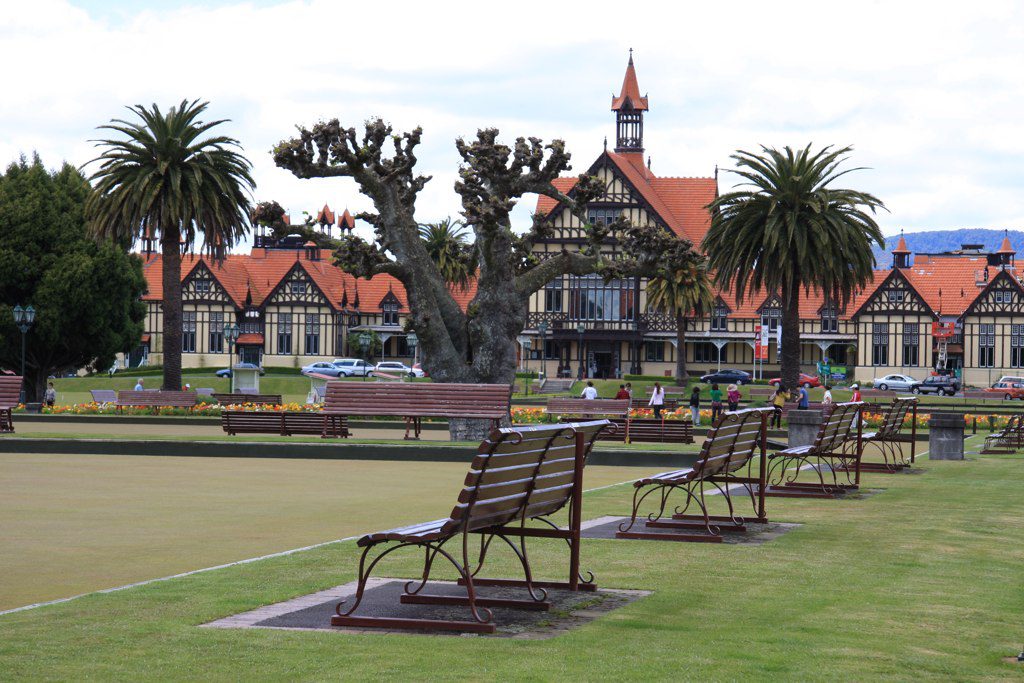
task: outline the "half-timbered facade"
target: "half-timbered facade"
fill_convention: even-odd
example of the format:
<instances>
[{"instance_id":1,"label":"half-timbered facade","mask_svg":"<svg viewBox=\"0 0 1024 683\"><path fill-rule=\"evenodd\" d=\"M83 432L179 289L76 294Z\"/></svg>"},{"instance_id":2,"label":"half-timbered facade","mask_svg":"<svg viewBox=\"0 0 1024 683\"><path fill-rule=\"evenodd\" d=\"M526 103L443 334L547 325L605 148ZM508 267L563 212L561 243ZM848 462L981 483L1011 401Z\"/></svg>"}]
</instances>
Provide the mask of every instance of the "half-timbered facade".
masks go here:
<instances>
[{"instance_id":1,"label":"half-timbered facade","mask_svg":"<svg viewBox=\"0 0 1024 683\"><path fill-rule=\"evenodd\" d=\"M1024 300L1014 264L1014 250L1007 240L991 255L969 245L955 253L911 255L901 237L890 266L875 271L872 281L848 303L830 302L814 292L804 293L800 308L803 370L813 373L817 362L827 357L833 366L846 366L849 375L862 381L896 371L923 379L937 364L940 345L932 334L933 322L955 323L956 335L943 346L945 367L962 372L967 383L987 384L1003 375L1024 372ZM753 368L755 328L765 326L776 340L783 306L777 293L756 293L741 303L729 292L719 292L713 310L702 319L687 318L686 349L676 349L676 318L647 308L646 279L603 281L600 277L564 275L551 282L532 297L528 327L520 338L524 362L537 370L543 357L550 373L574 377L585 375L611 379L627 374L674 375L676 354L685 353L689 373L700 374L721 367ZM615 149L603 151L587 171L605 181L606 193L588 206L589 221L607 223L622 215L635 224L658 226L699 246L711 222L707 206L717 197L717 177L656 177L644 156L643 117L649 109L648 96L641 96L631 55L619 95L611 98L616 120ZM536 208L553 226L552 236L536 245L538 258L582 245L582 224L568 209L543 196ZM778 374L778 351L775 343L769 345L765 373ZM571 193L576 179L563 177L555 182L562 191ZM605 253L614 255L618 246L614 236L605 242Z\"/></svg>"}]
</instances>

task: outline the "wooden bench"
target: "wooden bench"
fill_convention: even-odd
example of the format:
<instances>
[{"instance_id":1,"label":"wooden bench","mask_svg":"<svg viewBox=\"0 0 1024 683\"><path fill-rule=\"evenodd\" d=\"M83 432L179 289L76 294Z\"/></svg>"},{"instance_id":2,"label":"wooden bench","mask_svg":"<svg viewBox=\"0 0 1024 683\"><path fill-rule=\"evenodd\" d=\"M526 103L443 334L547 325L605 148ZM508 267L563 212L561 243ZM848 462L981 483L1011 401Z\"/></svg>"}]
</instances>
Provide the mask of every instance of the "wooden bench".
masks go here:
<instances>
[{"instance_id":1,"label":"wooden bench","mask_svg":"<svg viewBox=\"0 0 1024 683\"><path fill-rule=\"evenodd\" d=\"M855 491L859 488L863 420L861 416L864 402L836 403L831 413L824 420L812 445L785 448L768 456L768 472L765 495L787 497L833 498L846 492ZM818 482L798 481L804 473L812 473L818 477ZM845 475L845 481L840 483L839 474ZM796 465L796 469L791 470L790 465Z\"/></svg>"},{"instance_id":2,"label":"wooden bench","mask_svg":"<svg viewBox=\"0 0 1024 683\"><path fill-rule=\"evenodd\" d=\"M689 420L671 419L660 419L630 418L629 429L629 443L643 442L658 443L693 443L693 426ZM610 421L618 427L616 431L607 433L601 438L605 440L623 441L625 436L625 425L621 419L613 419Z\"/></svg>"},{"instance_id":3,"label":"wooden bench","mask_svg":"<svg viewBox=\"0 0 1024 683\"><path fill-rule=\"evenodd\" d=\"M112 404L117 402L117 393L115 390L97 389L90 390L90 391L93 402L103 405L106 404Z\"/></svg>"},{"instance_id":4,"label":"wooden bench","mask_svg":"<svg viewBox=\"0 0 1024 683\"><path fill-rule=\"evenodd\" d=\"M885 411L882 422L877 431L861 433L862 446L873 444L881 451L883 462L861 460L860 466L862 472L893 473L909 467L914 463L916 456L916 432L918 399L913 397L895 398ZM908 413L911 417L909 441L909 460L902 445L908 441L901 434Z\"/></svg>"},{"instance_id":5,"label":"wooden bench","mask_svg":"<svg viewBox=\"0 0 1024 683\"><path fill-rule=\"evenodd\" d=\"M631 421L629 414L630 410L630 399L592 399L570 398L549 398L546 407L546 413L553 415L557 415L560 422L565 422L564 416L575 416L587 418L614 418L612 423L616 425L614 430L607 431L617 433L622 430L618 439L630 444L629 430Z\"/></svg>"},{"instance_id":6,"label":"wooden bench","mask_svg":"<svg viewBox=\"0 0 1024 683\"><path fill-rule=\"evenodd\" d=\"M691 468L670 471L643 478L634 483L635 490L631 518L620 525L615 537L622 538L686 541L722 542L721 531L742 532L746 530L744 518L735 514L732 486L747 489L739 495L753 501L754 521L767 523L764 498L766 475L765 451L768 420L773 410L769 408L758 408L723 414L710 429L697 461ZM646 517L645 526L652 529L664 528L681 530L677 533L634 530L641 505L652 493L657 493L657 510ZM709 515L705 500L705 487L708 483L725 497L729 515ZM663 520L670 494L681 489L687 497L669 520ZM752 469L755 453L760 455L757 473ZM701 514L687 514L692 503Z\"/></svg>"},{"instance_id":7,"label":"wooden bench","mask_svg":"<svg viewBox=\"0 0 1024 683\"><path fill-rule=\"evenodd\" d=\"M607 420L578 423L516 427L497 430L479 446L455 505L447 518L370 534L358 539L357 546L364 548L358 563L358 585L352 604L343 610L345 602L339 603L331 622L333 626L466 631L489 633L496 631L491 607L548 610L547 589L596 590L592 575L582 582L579 553L582 513L583 473L586 458L601 431L609 427ZM445 620L353 615L362 601L367 581L379 560L393 551L410 545L424 549L424 566L420 578L406 583L401 603L467 606L471 620ZM530 537L565 539L569 547L568 581L534 581L526 549L526 539ZM524 579L491 579L477 578L495 536L511 547L522 566ZM441 556L453 565L467 591L465 595L435 595L422 592L429 580L433 561ZM526 599L494 599L477 597L476 588L482 585L518 586L526 588ZM569 521L566 529L547 517L569 505ZM471 534L482 535L480 549L470 549ZM531 519L543 523L541 528L526 525ZM371 561L367 558L372 551L379 551ZM458 548L443 548L450 541Z\"/></svg>"},{"instance_id":8,"label":"wooden bench","mask_svg":"<svg viewBox=\"0 0 1024 683\"><path fill-rule=\"evenodd\" d=\"M327 383L327 391L323 411L325 415L352 416L398 416L404 419L406 427L405 439L418 439L421 431L421 421L423 417L488 419L494 428L509 415L512 386L507 384L468 384L421 382L417 383L373 383L333 381Z\"/></svg>"},{"instance_id":9,"label":"wooden bench","mask_svg":"<svg viewBox=\"0 0 1024 683\"><path fill-rule=\"evenodd\" d=\"M262 394L238 392L240 393L213 393L212 396L219 404L224 405L258 404L279 405L282 403L282 394Z\"/></svg>"},{"instance_id":10,"label":"wooden bench","mask_svg":"<svg viewBox=\"0 0 1024 683\"><path fill-rule=\"evenodd\" d=\"M679 399L675 398L670 398L666 396L664 399L663 410L667 412L675 412L679 406ZM631 408L636 409L645 409L649 408L649 399L633 398L631 401Z\"/></svg>"},{"instance_id":11,"label":"wooden bench","mask_svg":"<svg viewBox=\"0 0 1024 683\"><path fill-rule=\"evenodd\" d=\"M0 433L12 433L15 431L13 423L13 410L19 405L23 378L16 375L0 375Z\"/></svg>"},{"instance_id":12,"label":"wooden bench","mask_svg":"<svg viewBox=\"0 0 1024 683\"><path fill-rule=\"evenodd\" d=\"M192 408L196 405L197 395L194 391L117 391L116 409L119 413L124 407L145 407L150 408L169 407Z\"/></svg>"},{"instance_id":13,"label":"wooden bench","mask_svg":"<svg viewBox=\"0 0 1024 683\"><path fill-rule=\"evenodd\" d=\"M251 433L266 434L278 434L282 436L305 435L319 435L323 438L341 438L350 436L347 420L344 416L327 416L320 413L291 411L267 412L232 410L224 410L221 414L222 429L230 435Z\"/></svg>"},{"instance_id":14,"label":"wooden bench","mask_svg":"<svg viewBox=\"0 0 1024 683\"><path fill-rule=\"evenodd\" d=\"M986 454L1013 453L1024 447L1024 414L1014 414L1009 417L1007 425L998 432L994 432L985 438L982 448L979 453Z\"/></svg>"}]
</instances>

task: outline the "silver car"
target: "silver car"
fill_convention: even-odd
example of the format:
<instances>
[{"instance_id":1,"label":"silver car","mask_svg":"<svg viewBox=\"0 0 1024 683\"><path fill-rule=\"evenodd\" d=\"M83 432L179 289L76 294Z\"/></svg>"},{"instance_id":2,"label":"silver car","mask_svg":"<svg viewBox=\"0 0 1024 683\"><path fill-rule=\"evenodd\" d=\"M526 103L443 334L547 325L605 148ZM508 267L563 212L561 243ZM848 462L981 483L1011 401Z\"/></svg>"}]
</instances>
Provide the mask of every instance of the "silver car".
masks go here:
<instances>
[{"instance_id":1,"label":"silver car","mask_svg":"<svg viewBox=\"0 0 1024 683\"><path fill-rule=\"evenodd\" d=\"M326 362L320 361L302 367L301 372L305 375L316 374L334 377L338 377L342 375L341 371L337 366L330 362Z\"/></svg>"},{"instance_id":2,"label":"silver car","mask_svg":"<svg viewBox=\"0 0 1024 683\"><path fill-rule=\"evenodd\" d=\"M913 385L918 381L909 376L901 374L890 374L882 377L873 379L873 384L874 388L884 391L888 390L905 391L909 391Z\"/></svg>"}]
</instances>

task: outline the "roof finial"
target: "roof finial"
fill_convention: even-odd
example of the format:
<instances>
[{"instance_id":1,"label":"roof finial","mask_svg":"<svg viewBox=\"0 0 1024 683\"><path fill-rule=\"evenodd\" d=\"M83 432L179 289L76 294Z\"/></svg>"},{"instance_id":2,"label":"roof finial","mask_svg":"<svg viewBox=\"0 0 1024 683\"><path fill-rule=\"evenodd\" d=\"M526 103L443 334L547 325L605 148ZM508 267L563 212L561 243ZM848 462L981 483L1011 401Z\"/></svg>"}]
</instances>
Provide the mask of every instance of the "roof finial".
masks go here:
<instances>
[{"instance_id":1,"label":"roof finial","mask_svg":"<svg viewBox=\"0 0 1024 683\"><path fill-rule=\"evenodd\" d=\"M608 139L606 135L604 138L604 151L607 152L607 145Z\"/></svg>"},{"instance_id":2,"label":"roof finial","mask_svg":"<svg viewBox=\"0 0 1024 683\"><path fill-rule=\"evenodd\" d=\"M647 161L647 167L649 171L651 168L651 157L649 154Z\"/></svg>"},{"instance_id":3,"label":"roof finial","mask_svg":"<svg viewBox=\"0 0 1024 683\"><path fill-rule=\"evenodd\" d=\"M714 173L714 177L717 183L719 172L719 168L717 164L715 164Z\"/></svg>"},{"instance_id":4,"label":"roof finial","mask_svg":"<svg viewBox=\"0 0 1024 683\"><path fill-rule=\"evenodd\" d=\"M633 58L632 56L633 52L633 48L630 47L629 50L629 63L632 64L633 62Z\"/></svg>"}]
</instances>

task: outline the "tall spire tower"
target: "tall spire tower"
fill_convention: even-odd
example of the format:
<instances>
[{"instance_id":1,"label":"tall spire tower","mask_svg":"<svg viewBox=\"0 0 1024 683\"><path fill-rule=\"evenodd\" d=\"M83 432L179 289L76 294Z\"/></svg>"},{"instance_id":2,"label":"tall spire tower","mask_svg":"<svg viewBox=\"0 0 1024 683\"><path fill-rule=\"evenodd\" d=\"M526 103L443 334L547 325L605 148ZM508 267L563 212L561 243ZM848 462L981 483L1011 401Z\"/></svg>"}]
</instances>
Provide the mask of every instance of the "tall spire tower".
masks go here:
<instances>
[{"instance_id":1,"label":"tall spire tower","mask_svg":"<svg viewBox=\"0 0 1024 683\"><path fill-rule=\"evenodd\" d=\"M620 153L643 153L643 112L648 111L648 99L646 95L641 98L631 49L630 54L624 79L620 93L617 97L613 95L611 108L616 114L616 124L617 128L615 152Z\"/></svg>"}]
</instances>

